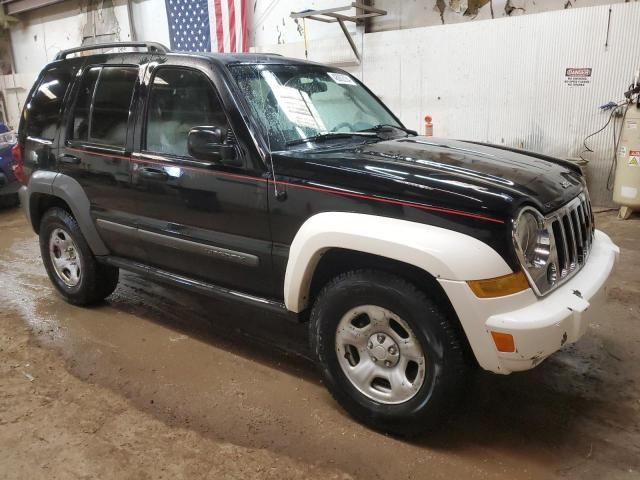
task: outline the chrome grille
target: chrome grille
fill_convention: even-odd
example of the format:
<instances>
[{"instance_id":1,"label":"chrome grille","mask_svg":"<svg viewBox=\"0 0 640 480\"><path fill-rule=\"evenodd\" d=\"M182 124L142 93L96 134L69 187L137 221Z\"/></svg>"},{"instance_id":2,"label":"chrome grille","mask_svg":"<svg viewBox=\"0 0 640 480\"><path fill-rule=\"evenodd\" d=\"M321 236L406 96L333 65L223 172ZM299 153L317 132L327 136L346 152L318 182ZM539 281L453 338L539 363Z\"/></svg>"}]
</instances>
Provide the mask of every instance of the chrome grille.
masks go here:
<instances>
[{"instance_id":1,"label":"chrome grille","mask_svg":"<svg viewBox=\"0 0 640 480\"><path fill-rule=\"evenodd\" d=\"M557 286L577 272L587 260L593 239L594 229L593 215L587 194L583 193L564 206L545 218L545 223L552 236L552 242L555 246L555 253L552 258L558 268L559 280Z\"/></svg>"}]
</instances>

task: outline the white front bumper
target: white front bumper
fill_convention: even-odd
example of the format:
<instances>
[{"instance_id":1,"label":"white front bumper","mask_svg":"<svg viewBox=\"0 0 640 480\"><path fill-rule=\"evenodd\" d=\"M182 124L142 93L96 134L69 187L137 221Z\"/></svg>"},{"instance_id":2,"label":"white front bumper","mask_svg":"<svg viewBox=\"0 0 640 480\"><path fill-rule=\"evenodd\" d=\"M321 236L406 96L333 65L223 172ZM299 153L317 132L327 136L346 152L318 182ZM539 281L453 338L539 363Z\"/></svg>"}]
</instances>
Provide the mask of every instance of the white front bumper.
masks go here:
<instances>
[{"instance_id":1,"label":"white front bumper","mask_svg":"<svg viewBox=\"0 0 640 480\"><path fill-rule=\"evenodd\" d=\"M481 367L494 372L504 374L533 368L543 360L566 344L575 342L584 334L591 319L598 315L599 306L604 302L605 295L604 286L613 269L620 250L605 233L596 230L591 252L586 264L575 276L548 296L541 298L536 297L531 289L512 295L491 299L478 299L465 282L443 280L439 281L455 308L472 348ZM498 352L489 331L509 333L514 336L516 351L512 353Z\"/></svg>"}]
</instances>

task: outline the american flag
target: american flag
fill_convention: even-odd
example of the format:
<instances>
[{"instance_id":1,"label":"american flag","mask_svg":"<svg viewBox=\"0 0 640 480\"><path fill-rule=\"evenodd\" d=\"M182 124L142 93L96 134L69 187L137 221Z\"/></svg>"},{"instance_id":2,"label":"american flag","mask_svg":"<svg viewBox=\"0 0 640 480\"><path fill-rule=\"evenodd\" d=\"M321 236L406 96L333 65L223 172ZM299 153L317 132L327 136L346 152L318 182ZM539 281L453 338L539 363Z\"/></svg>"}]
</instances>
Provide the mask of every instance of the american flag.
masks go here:
<instances>
[{"instance_id":1,"label":"american flag","mask_svg":"<svg viewBox=\"0 0 640 480\"><path fill-rule=\"evenodd\" d=\"M248 52L248 42L247 11L246 0L165 0L169 27L171 49L176 51L223 52Z\"/></svg>"}]
</instances>

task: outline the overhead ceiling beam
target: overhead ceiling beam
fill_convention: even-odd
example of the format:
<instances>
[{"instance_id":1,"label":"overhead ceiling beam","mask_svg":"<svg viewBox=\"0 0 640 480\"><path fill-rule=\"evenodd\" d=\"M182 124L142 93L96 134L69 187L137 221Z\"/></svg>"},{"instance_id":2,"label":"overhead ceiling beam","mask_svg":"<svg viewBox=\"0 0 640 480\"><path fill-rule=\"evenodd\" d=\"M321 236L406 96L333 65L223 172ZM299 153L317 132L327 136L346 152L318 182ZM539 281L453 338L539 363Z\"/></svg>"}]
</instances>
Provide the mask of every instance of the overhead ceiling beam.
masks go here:
<instances>
[{"instance_id":1,"label":"overhead ceiling beam","mask_svg":"<svg viewBox=\"0 0 640 480\"><path fill-rule=\"evenodd\" d=\"M2 0L0 2L6 9L7 14L14 15L37 9L53 4L60 3L65 0Z\"/></svg>"}]
</instances>

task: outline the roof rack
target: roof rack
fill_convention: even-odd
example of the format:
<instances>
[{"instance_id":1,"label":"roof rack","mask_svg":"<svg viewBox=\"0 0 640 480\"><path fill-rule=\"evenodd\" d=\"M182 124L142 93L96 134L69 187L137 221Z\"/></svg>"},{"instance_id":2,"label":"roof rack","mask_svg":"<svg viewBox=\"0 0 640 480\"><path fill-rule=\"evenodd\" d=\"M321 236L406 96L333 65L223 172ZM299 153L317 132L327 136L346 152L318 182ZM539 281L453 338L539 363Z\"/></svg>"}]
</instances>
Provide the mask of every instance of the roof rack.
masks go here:
<instances>
[{"instance_id":1,"label":"roof rack","mask_svg":"<svg viewBox=\"0 0 640 480\"><path fill-rule=\"evenodd\" d=\"M171 51L165 46L156 42L111 42L109 43L100 43L91 45L87 45L64 50L61 51L56 55L55 60L60 60L64 59L71 54L86 51L112 48L133 47L146 47L148 53L158 53L165 54Z\"/></svg>"}]
</instances>

